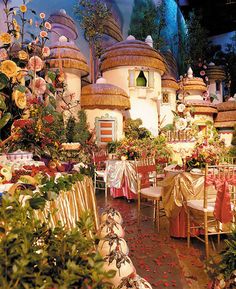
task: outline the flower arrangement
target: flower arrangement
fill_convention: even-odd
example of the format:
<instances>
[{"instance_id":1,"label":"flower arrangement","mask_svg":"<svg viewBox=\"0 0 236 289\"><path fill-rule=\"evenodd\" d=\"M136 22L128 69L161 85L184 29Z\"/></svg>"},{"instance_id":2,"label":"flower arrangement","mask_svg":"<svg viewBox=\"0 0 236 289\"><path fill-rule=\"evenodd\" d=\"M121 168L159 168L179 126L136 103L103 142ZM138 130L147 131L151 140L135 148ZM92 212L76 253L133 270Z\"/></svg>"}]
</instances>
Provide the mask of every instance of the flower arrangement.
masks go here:
<instances>
[{"instance_id":1,"label":"flower arrangement","mask_svg":"<svg viewBox=\"0 0 236 289\"><path fill-rule=\"evenodd\" d=\"M33 139L40 131L41 126L43 129L44 124L48 123L47 120L40 120L36 123L37 110L40 110L42 106L49 107L54 100L53 97L55 93L57 86L61 86L61 71L50 71L46 64L46 59L50 54L50 50L46 45L51 28L51 24L45 19L45 13L40 13L39 16L41 23L35 23L34 32L37 28L37 35L30 32L31 42L25 41L26 30L27 26L32 26L33 22L32 18L28 18L31 12L35 16L36 12L28 8L26 0L22 0L22 4L17 7L9 7L10 0L3 0L7 31L0 34L0 137L4 142L0 144L3 145L10 140L14 141L25 138L28 132L27 138ZM51 137L49 132L49 138L45 140L46 144L51 143ZM13 130L15 125L17 131ZM45 130L44 135L48 134ZM26 125L27 130L23 128ZM38 142L36 139L33 143ZM49 129L48 125L45 129ZM38 135L39 139L43 139ZM32 118L33 114L36 117ZM21 129L20 134L18 129Z\"/></svg>"},{"instance_id":2,"label":"flower arrangement","mask_svg":"<svg viewBox=\"0 0 236 289\"><path fill-rule=\"evenodd\" d=\"M218 163L227 152L224 141L220 140L219 136L215 128L214 128L212 123L207 123L206 126L204 134L199 136L196 142L192 155L187 161L187 166L191 168L192 167L204 167L206 162L210 165L214 165Z\"/></svg>"}]
</instances>

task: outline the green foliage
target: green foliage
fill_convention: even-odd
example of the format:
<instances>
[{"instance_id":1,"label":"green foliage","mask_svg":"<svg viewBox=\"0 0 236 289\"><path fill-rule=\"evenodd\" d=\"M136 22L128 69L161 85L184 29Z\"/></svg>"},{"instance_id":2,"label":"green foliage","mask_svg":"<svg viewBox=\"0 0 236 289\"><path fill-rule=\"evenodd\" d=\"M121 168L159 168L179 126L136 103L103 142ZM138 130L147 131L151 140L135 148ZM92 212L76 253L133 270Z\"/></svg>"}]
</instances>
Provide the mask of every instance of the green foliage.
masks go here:
<instances>
[{"instance_id":1,"label":"green foliage","mask_svg":"<svg viewBox=\"0 0 236 289\"><path fill-rule=\"evenodd\" d=\"M107 145L108 154L109 153L115 153L115 152L117 148L120 144L120 141L112 141L111 143L110 141Z\"/></svg>"},{"instance_id":2,"label":"green foliage","mask_svg":"<svg viewBox=\"0 0 236 289\"><path fill-rule=\"evenodd\" d=\"M187 39L186 43L188 46L187 50L188 52L188 59L186 65L189 64L193 67L193 71L196 65L197 66L199 62L199 59L204 60L202 59L206 59L206 56L209 43L207 39L207 31L202 27L201 22L202 17L201 14L196 12L197 11L193 11L189 13L189 18L187 21Z\"/></svg>"},{"instance_id":3,"label":"green foliage","mask_svg":"<svg viewBox=\"0 0 236 289\"><path fill-rule=\"evenodd\" d=\"M0 288L9 289L47 289L51 288L64 289L84 288L99 289L107 289L112 287L102 279L114 276L114 272L103 272L103 259L95 250L97 238L95 234L95 230L92 213L86 212L82 215L76 227L68 231L59 223L53 228L49 228L47 224L36 218L35 212L27 200L24 206L19 202L19 192L16 192L14 196L4 195L2 201L0 208L0 217L1 221L0 232L0 270L1 274L0 281Z\"/></svg>"},{"instance_id":4,"label":"green foliage","mask_svg":"<svg viewBox=\"0 0 236 289\"><path fill-rule=\"evenodd\" d=\"M135 139L141 139L148 138L151 136L151 132L144 127L141 127L142 123L142 120L138 118L139 119L132 120L134 119L126 119L125 121L124 128L125 136L126 138Z\"/></svg>"},{"instance_id":5,"label":"green foliage","mask_svg":"<svg viewBox=\"0 0 236 289\"><path fill-rule=\"evenodd\" d=\"M89 131L87 121L87 116L85 111L84 110L80 110L78 113L78 121L77 121L71 116L68 121L66 128L66 134L67 142L78 142L83 146L85 145L89 138L90 138L91 134Z\"/></svg>"},{"instance_id":6,"label":"green foliage","mask_svg":"<svg viewBox=\"0 0 236 289\"><path fill-rule=\"evenodd\" d=\"M66 128L66 141L69 142L73 142L73 140L75 129L75 118L72 116L70 116L67 123Z\"/></svg>"},{"instance_id":7,"label":"green foliage","mask_svg":"<svg viewBox=\"0 0 236 289\"><path fill-rule=\"evenodd\" d=\"M233 134L231 143L234 147L236 144L236 127L235 125ZM236 152L236 149L235 150ZM236 156L236 153L235 154Z\"/></svg>"},{"instance_id":8,"label":"green foliage","mask_svg":"<svg viewBox=\"0 0 236 289\"><path fill-rule=\"evenodd\" d=\"M90 46L94 47L95 51L95 56L100 56L102 48L101 45L101 38L105 31L104 26L108 19L111 14L104 1L100 0L90 1L92 0L80 0L78 4L75 5L74 10L75 15L78 19L81 27L84 31L84 35L86 40L88 41Z\"/></svg>"},{"instance_id":9,"label":"green foliage","mask_svg":"<svg viewBox=\"0 0 236 289\"><path fill-rule=\"evenodd\" d=\"M212 258L210 261L207 265L207 270L209 275L212 280L214 280L215 285L222 280L226 283L224 288L229 288L227 289L235 288L236 283L235 279L236 275L235 273L236 267L236 231L233 231L229 238L225 240L226 248L222 251L220 252L220 256L216 259Z\"/></svg>"},{"instance_id":10,"label":"green foliage","mask_svg":"<svg viewBox=\"0 0 236 289\"><path fill-rule=\"evenodd\" d=\"M134 2L132 14L131 16L130 27L128 34L134 35L137 39L144 41L147 36L151 34L154 44L155 49L159 49L163 46L164 42L163 38L161 36L161 32L166 25L165 16L165 9L166 9L164 0L159 6L155 5L152 0L135 0Z\"/></svg>"}]
</instances>

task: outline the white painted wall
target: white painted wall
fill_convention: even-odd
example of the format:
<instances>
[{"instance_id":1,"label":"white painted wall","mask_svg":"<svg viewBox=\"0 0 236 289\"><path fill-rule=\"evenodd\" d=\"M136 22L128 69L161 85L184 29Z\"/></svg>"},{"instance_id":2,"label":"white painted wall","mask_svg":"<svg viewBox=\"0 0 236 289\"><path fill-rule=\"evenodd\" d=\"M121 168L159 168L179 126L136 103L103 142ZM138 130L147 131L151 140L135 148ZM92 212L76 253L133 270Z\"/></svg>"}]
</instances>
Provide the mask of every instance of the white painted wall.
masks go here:
<instances>
[{"instance_id":1,"label":"white painted wall","mask_svg":"<svg viewBox=\"0 0 236 289\"><path fill-rule=\"evenodd\" d=\"M173 123L173 120L174 116L171 110L176 111L176 90L171 88L163 87L162 89L162 93L166 93L165 92L169 94L169 103L162 103L161 106L161 121L163 120L162 126L164 126L168 124Z\"/></svg>"},{"instance_id":2,"label":"white painted wall","mask_svg":"<svg viewBox=\"0 0 236 289\"><path fill-rule=\"evenodd\" d=\"M216 91L216 84L215 80L210 80L210 85L209 83L208 90L209 94L212 94L217 95L218 99L219 100L214 100L213 103L215 104L223 102L223 98L222 93L223 90L222 85L222 81L220 84L220 91Z\"/></svg>"},{"instance_id":3,"label":"white painted wall","mask_svg":"<svg viewBox=\"0 0 236 289\"><path fill-rule=\"evenodd\" d=\"M80 71L73 69L63 69L63 70L65 74L65 81L67 85L65 94L65 98L70 104L70 106L72 107L71 111L76 118L78 110L80 110L81 106L80 106L81 86L81 78ZM63 102L60 103L63 105Z\"/></svg>"},{"instance_id":4,"label":"white painted wall","mask_svg":"<svg viewBox=\"0 0 236 289\"><path fill-rule=\"evenodd\" d=\"M185 96L185 100L189 101L190 100L196 101L201 100L203 100L202 92L198 90L192 90L187 92L190 94Z\"/></svg>"},{"instance_id":5,"label":"white painted wall","mask_svg":"<svg viewBox=\"0 0 236 289\"><path fill-rule=\"evenodd\" d=\"M143 122L143 126L150 130L154 135L158 135L158 123L157 100L158 98L161 99L161 76L158 71L154 71L154 84L153 88L143 87L129 87L129 70L135 69L140 70L146 71L147 69L139 66L135 67L128 66L126 67L120 67L110 70L104 72L103 76L107 81L107 83L110 83L120 87L125 90L130 97L131 107L127 115L132 119L141 118Z\"/></svg>"},{"instance_id":6,"label":"white painted wall","mask_svg":"<svg viewBox=\"0 0 236 289\"><path fill-rule=\"evenodd\" d=\"M232 133L227 132L223 132L219 131L220 138L222 141L223 139L227 147L231 146L231 143L233 135L233 130Z\"/></svg>"}]
</instances>

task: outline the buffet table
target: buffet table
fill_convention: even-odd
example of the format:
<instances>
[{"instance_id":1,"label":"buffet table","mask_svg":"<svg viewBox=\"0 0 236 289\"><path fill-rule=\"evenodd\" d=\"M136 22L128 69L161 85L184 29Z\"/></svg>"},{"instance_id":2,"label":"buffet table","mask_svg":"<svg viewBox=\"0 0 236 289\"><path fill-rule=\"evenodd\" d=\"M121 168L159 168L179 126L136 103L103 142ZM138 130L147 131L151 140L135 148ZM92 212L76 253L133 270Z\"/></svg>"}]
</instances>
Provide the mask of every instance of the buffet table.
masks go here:
<instances>
[{"instance_id":1,"label":"buffet table","mask_svg":"<svg viewBox=\"0 0 236 289\"><path fill-rule=\"evenodd\" d=\"M113 198L122 197L126 197L128 200L133 199L137 199L137 185L135 167L135 163L134 161L124 160L110 160L106 161L106 172L105 172L107 184L110 189L110 193Z\"/></svg>"}]
</instances>

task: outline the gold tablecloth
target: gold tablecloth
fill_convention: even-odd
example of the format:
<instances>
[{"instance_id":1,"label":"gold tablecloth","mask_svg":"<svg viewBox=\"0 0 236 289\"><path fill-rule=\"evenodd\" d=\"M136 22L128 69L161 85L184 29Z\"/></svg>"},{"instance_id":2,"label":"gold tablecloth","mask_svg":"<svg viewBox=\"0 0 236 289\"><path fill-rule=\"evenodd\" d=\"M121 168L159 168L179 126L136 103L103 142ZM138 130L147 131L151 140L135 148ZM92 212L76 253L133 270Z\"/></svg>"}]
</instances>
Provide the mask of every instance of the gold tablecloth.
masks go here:
<instances>
[{"instance_id":1,"label":"gold tablecloth","mask_svg":"<svg viewBox=\"0 0 236 289\"><path fill-rule=\"evenodd\" d=\"M46 221L54 228L59 221L68 229L75 227L76 223L81 215L85 210L90 210L94 216L94 220L96 229L98 229L99 223L95 196L94 193L93 183L91 178L85 176L83 181L79 181L75 184L73 186L71 190L67 192L61 192L55 201L47 201L44 211L37 211L38 218L42 218Z\"/></svg>"},{"instance_id":2,"label":"gold tablecloth","mask_svg":"<svg viewBox=\"0 0 236 289\"><path fill-rule=\"evenodd\" d=\"M180 212L183 206L185 201L193 199L203 199L204 193L204 177L203 175L188 173L190 172L183 172L175 175L171 174L167 174L166 178L160 183L164 187L164 191L162 199L163 204L167 217L175 218Z\"/></svg>"}]
</instances>

